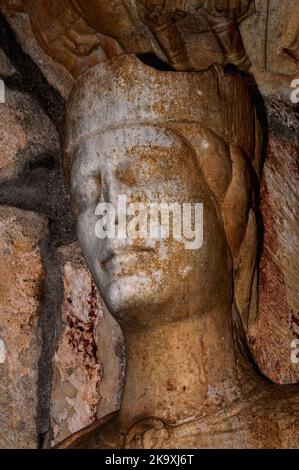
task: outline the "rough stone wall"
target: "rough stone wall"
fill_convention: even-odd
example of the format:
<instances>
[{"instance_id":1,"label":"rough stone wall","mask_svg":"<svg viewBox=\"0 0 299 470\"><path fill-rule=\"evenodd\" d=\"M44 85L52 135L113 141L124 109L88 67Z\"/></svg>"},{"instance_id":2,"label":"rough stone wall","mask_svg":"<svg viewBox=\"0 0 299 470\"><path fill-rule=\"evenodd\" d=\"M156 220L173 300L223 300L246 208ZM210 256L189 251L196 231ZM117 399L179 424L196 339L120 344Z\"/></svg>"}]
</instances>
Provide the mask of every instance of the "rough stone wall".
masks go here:
<instances>
[{"instance_id":1,"label":"rough stone wall","mask_svg":"<svg viewBox=\"0 0 299 470\"><path fill-rule=\"evenodd\" d=\"M38 245L47 235L47 222L45 218L35 213L18 209L14 207L0 206L0 279L1 319L0 342L1 351L0 370L0 412L1 428L0 435L1 447L8 448L36 447L38 440L38 432L36 422L36 412L38 405L38 364L41 353L41 339L39 321L39 313L40 299L45 273L42 257Z\"/></svg>"},{"instance_id":2,"label":"rough stone wall","mask_svg":"<svg viewBox=\"0 0 299 470\"><path fill-rule=\"evenodd\" d=\"M274 382L280 384L299 383L299 377L298 365L290 361L291 343L299 338L299 198L299 116L296 108L268 98L265 102L268 130L268 145L261 186L261 203L262 223L260 235L263 241L260 264L259 295L259 306L258 317L252 331L250 340L255 359L263 373Z\"/></svg>"},{"instance_id":3,"label":"rough stone wall","mask_svg":"<svg viewBox=\"0 0 299 470\"><path fill-rule=\"evenodd\" d=\"M58 137L58 129L65 102L61 95L50 86L40 71L18 44L3 18L0 18L0 77L6 84L6 104L0 104L0 387L0 448L34 448L57 443L75 431L117 408L119 403L124 366L122 337L119 328L104 307L82 258L76 239L75 225L61 171ZM267 140L267 154L261 191L261 206L263 221L260 226L264 241L261 252L260 305L258 318L250 319L249 339L254 356L262 372L277 383L298 382L298 366L294 367L290 364L290 344L293 339L299 338L298 273L299 246L298 217L298 111L288 103L265 97L260 110L263 116ZM70 88L68 83L61 93L66 97ZM55 83L55 73L49 81ZM48 59L44 53L41 60Z\"/></svg>"},{"instance_id":4,"label":"rough stone wall","mask_svg":"<svg viewBox=\"0 0 299 470\"><path fill-rule=\"evenodd\" d=\"M0 23L0 78L5 82L5 103L0 105L0 356L0 448L36 448L55 444L102 416L118 408L124 364L122 338L119 328L106 310L82 258L76 239L75 225L61 171L58 129L65 102L58 92L51 88L38 68L22 50L2 17Z\"/></svg>"}]
</instances>

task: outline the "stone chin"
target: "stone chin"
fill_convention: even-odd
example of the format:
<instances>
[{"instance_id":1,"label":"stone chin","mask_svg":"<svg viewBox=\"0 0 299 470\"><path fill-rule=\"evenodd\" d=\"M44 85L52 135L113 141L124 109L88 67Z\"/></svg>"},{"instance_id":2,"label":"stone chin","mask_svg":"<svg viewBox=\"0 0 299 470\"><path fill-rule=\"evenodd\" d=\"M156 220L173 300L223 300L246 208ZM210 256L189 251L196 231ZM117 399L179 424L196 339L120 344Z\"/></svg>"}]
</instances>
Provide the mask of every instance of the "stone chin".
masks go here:
<instances>
[{"instance_id":1,"label":"stone chin","mask_svg":"<svg viewBox=\"0 0 299 470\"><path fill-rule=\"evenodd\" d=\"M149 276L138 274L131 275L120 278L112 278L111 281L107 287L105 295L108 306L112 314L120 320L125 320L125 317L138 316L142 316L142 310L147 309L149 305L153 302L153 290L156 290L152 280Z\"/></svg>"},{"instance_id":2,"label":"stone chin","mask_svg":"<svg viewBox=\"0 0 299 470\"><path fill-rule=\"evenodd\" d=\"M133 326L150 326L160 319L159 313L163 307L168 305L174 293L168 292L166 288L161 289L160 283L155 277L148 274L144 274L140 273L121 277L121 278L113 276L109 277L103 276L99 274L96 281L103 292L103 299L110 312L122 325L132 321Z\"/></svg>"}]
</instances>

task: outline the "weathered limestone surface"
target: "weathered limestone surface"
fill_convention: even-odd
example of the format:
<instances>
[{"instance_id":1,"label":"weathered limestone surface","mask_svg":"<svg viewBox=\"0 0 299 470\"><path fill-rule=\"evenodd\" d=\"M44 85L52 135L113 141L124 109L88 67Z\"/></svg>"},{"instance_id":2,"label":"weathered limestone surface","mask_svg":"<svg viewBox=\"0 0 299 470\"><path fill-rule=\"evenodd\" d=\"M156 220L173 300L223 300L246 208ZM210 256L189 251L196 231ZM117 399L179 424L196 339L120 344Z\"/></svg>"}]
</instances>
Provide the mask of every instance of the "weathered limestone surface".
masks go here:
<instances>
[{"instance_id":1,"label":"weathered limestone surface","mask_svg":"<svg viewBox=\"0 0 299 470\"><path fill-rule=\"evenodd\" d=\"M299 4L297 0L255 0L256 8L257 13L249 18L241 24L241 29L246 49L253 65L249 72L253 75L261 92L266 95L280 99L290 103L290 87L292 80L299 77Z\"/></svg>"},{"instance_id":2,"label":"weathered limestone surface","mask_svg":"<svg viewBox=\"0 0 299 470\"><path fill-rule=\"evenodd\" d=\"M16 175L20 166L20 162L18 158L18 153L23 150L27 143L26 135L16 114L8 104L2 104L0 108L0 118L1 122L0 135L0 180L8 179Z\"/></svg>"},{"instance_id":3,"label":"weathered limestone surface","mask_svg":"<svg viewBox=\"0 0 299 470\"><path fill-rule=\"evenodd\" d=\"M45 218L39 215L1 206L0 254L1 260L0 305L0 413L3 426L0 430L0 447L36 447L42 436L47 432L47 443L56 443L83 427L119 408L124 362L122 337L118 326L106 310L94 286L77 246L72 244L59 250L59 261L57 261L57 246L72 241L75 236L58 166L58 134L48 115L58 115L50 103L37 103L35 90L29 90L28 81L35 87L35 76L16 78L19 71L0 48L0 75L7 78L6 105L0 105L0 203L21 207L45 214L51 221L49 242L43 254L47 261L47 279L50 286L46 308L39 294L45 275L38 243L47 233ZM274 382L282 384L297 383L299 379L298 365L291 364L291 340L299 338L298 261L298 118L279 101L267 102L269 129L269 147L262 181L261 206L264 222L264 242L259 283L259 310L257 315L250 316L247 333L252 353L261 371ZM33 0L28 2L1 0L0 4L31 4L32 10L22 9L6 16L22 47L36 63L51 85L67 99L74 84L74 77L99 62L124 52L155 53L161 60L167 60L153 36L136 15L123 16L124 35L116 31L122 46L111 35L118 22L98 24L99 17L86 7L96 3L92 0L77 1L85 7L84 19L72 10L65 22L62 12L69 12L70 0ZM290 102L290 82L298 76L299 49L298 44L298 0L255 0L257 13L247 18L240 26L246 50L253 64L251 71L262 94ZM192 66L196 68L207 68L211 61L222 63L223 59L219 45L200 16L178 20ZM207 179L221 202L231 169L230 164L224 164L225 182L217 189L224 172L213 173L219 162L214 151L212 160L204 155L201 161ZM297 425L295 412L292 421L278 409L280 428L289 431L276 446L294 447L293 433ZM42 410L37 398L38 357L44 370L38 391L39 395L47 395L52 384L51 406ZM191 131L192 144L206 149L210 136L201 143L198 132ZM162 443L166 433L160 422L150 424L157 428L157 441ZM152 438L146 424L136 431L137 437L144 432L146 446ZM109 0L107 16L124 11L122 7L109 10L112 4ZM202 435L211 422L203 422L195 431ZM44 15L37 6L49 6L50 15ZM41 344L49 357L46 362L40 355ZM167 381L167 396L177 385ZM228 151L221 145L216 147L227 159ZM58 319L47 325L47 312ZM215 400L215 391L210 387L208 399ZM37 324L38 314L44 318L39 330ZM236 425L232 414L228 429ZM245 422L254 409L249 405ZM136 446L134 434L128 446ZM114 4L134 5L126 0ZM60 315L63 321L62 329L58 328ZM290 404L286 401L283 405L288 411ZM214 445L210 437L205 445ZM159 110L159 93L155 94ZM56 271L55 262L62 268ZM263 419L259 428L263 433ZM215 423L215 437L219 430ZM101 34L95 30L104 27ZM26 91L22 88L27 79ZM270 438L268 445L275 445Z\"/></svg>"},{"instance_id":4,"label":"weathered limestone surface","mask_svg":"<svg viewBox=\"0 0 299 470\"><path fill-rule=\"evenodd\" d=\"M228 18L232 15L229 5L242 5L240 23L244 45L252 65L250 70L263 93L280 99L289 100L290 82L298 75L299 53L299 9L297 0L242 0L242 2L214 2L216 8L206 6L214 3L203 1L188 2L166 1L166 14L163 10L158 20L149 20L150 12L145 6L146 1L131 2L127 0L76 0L35 0L14 2L10 0L1 0L0 5L24 49L39 66L51 84L59 90L64 97L68 96L74 83L74 78L98 63L125 52L140 54L152 53L179 69L205 70L213 63L225 64L226 60L222 52L228 48L230 32L225 39L223 34L218 34L218 40L211 30L211 17L206 15L207 12ZM166 19L169 14L174 14L175 24L170 21L164 33L159 32L159 24L168 24ZM231 58L235 55L236 50L231 50ZM223 38L224 42L220 48L220 44Z\"/></svg>"},{"instance_id":5,"label":"weathered limestone surface","mask_svg":"<svg viewBox=\"0 0 299 470\"><path fill-rule=\"evenodd\" d=\"M299 371L298 364L293 364L290 359L292 350L291 345L292 341L299 338L299 178L298 167L299 169L298 115L277 101L270 101L267 106L270 129L268 154L265 162L261 192L261 207L263 219L264 237L260 276L260 292L258 318L250 338L255 358L262 372L275 382L283 384L299 382Z\"/></svg>"},{"instance_id":6,"label":"weathered limestone surface","mask_svg":"<svg viewBox=\"0 0 299 470\"><path fill-rule=\"evenodd\" d=\"M58 90L65 99L68 96L74 83L74 80L70 73L61 65L55 62L38 44L33 34L29 18L27 14L23 13L19 13L11 18L10 24L19 42L26 53L29 54L32 59L38 66L47 78L51 85L58 89Z\"/></svg>"},{"instance_id":7,"label":"weathered limestone surface","mask_svg":"<svg viewBox=\"0 0 299 470\"><path fill-rule=\"evenodd\" d=\"M30 165L34 165L35 161L43 155L47 155L59 152L58 136L54 125L36 102L26 93L14 90L5 85L5 103L0 105L0 118L1 122L0 135L0 183L10 179L18 177L22 171Z\"/></svg>"},{"instance_id":8,"label":"weathered limestone surface","mask_svg":"<svg viewBox=\"0 0 299 470\"><path fill-rule=\"evenodd\" d=\"M10 76L14 74L15 72L15 70L9 59L5 54L2 48L0 46L0 75L5 76Z\"/></svg>"},{"instance_id":9,"label":"weathered limestone surface","mask_svg":"<svg viewBox=\"0 0 299 470\"><path fill-rule=\"evenodd\" d=\"M59 346L54 357L53 386L52 390L51 407L52 435L50 444L54 445L93 422L104 414L111 413L119 408L119 397L122 381L122 336L118 326L105 309L96 287L84 262L78 244L73 244L59 249L62 268L64 290L61 311L63 324L60 336Z\"/></svg>"},{"instance_id":10,"label":"weathered limestone surface","mask_svg":"<svg viewBox=\"0 0 299 470\"><path fill-rule=\"evenodd\" d=\"M0 206L0 419L1 423L0 432L0 448L36 448L38 444L38 433L36 421L37 415L37 392L38 362L41 348L40 335L38 324L40 299L45 275L40 251L38 246L40 241L47 235L47 221L37 214L20 210L12 207Z\"/></svg>"},{"instance_id":11,"label":"weathered limestone surface","mask_svg":"<svg viewBox=\"0 0 299 470\"><path fill-rule=\"evenodd\" d=\"M60 281L55 265L55 255L52 246L58 243L67 243L72 235L71 217L67 199L64 194L61 175L58 164L59 156L59 140L53 116L58 114L59 108L49 109L53 94L45 79L38 76L39 70L31 63L30 58L17 49L1 23L1 42L6 51L13 51L12 57L8 58L3 50L0 56L0 73L5 85L5 103L0 105L0 175L1 237L0 350L1 367L0 406L0 448L35 448L42 445L44 435L49 429L49 392L52 376L51 362L57 334L58 316L57 300L60 294L59 289ZM47 228L47 218L51 219L49 234Z\"/></svg>"},{"instance_id":12,"label":"weathered limestone surface","mask_svg":"<svg viewBox=\"0 0 299 470\"><path fill-rule=\"evenodd\" d=\"M73 436L61 444L61 448L284 448L298 446L299 389L297 385L280 386L265 379L265 370L270 364L273 382L282 382L281 375L290 373L291 351L288 318L270 308L272 302L282 309L286 299L271 291L271 300L263 298L277 274L272 275L261 293L261 317L258 300L258 248L261 241L258 198L263 145L257 114L244 80L239 75L227 73L218 65L203 73L164 73L144 65L133 55L126 55L96 66L79 79L68 103L61 140L65 173L77 219L77 229L84 256L107 305L122 327L126 343L127 363L123 396L119 413ZM129 203L137 201L147 208L151 202L164 203L202 202L204 208L203 241L201 246L188 250L180 237L151 238L138 217L136 236L116 237L99 237L95 231L100 213L96 211L99 200L116 206L119 194L125 194ZM289 309L296 308L293 267L286 273L283 256L294 256L297 243L281 242L282 257L270 241L269 234L265 245L270 247L272 263L277 258L291 292L287 301ZM277 203L271 200L280 236L284 237L296 219L296 193L292 194L281 214L277 213ZM281 354L281 372L274 363L261 364L266 351L263 342L267 341L268 355L275 348L274 359ZM275 165L271 150L275 148L276 157L280 162L282 144L271 142L269 165ZM271 327L259 332L258 325L267 322L276 329L277 345L271 344ZM249 337L261 370L253 365L244 333ZM269 111L268 119L272 126L272 135L279 141L273 117ZM117 216L118 226L127 213L125 207ZM289 128L285 132L297 148L296 139ZM276 179L280 191L285 187L282 180ZM295 156L289 148L289 167ZM257 327L255 345L253 335Z\"/></svg>"}]
</instances>

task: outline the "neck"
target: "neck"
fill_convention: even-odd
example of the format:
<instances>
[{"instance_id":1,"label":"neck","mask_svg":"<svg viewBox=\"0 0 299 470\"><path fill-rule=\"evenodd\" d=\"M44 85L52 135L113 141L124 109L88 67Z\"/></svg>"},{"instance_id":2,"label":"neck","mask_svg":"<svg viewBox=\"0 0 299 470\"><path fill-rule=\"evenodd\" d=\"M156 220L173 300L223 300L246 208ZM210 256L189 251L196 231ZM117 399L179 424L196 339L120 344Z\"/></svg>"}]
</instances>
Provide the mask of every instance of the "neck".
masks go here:
<instances>
[{"instance_id":1,"label":"neck","mask_svg":"<svg viewBox=\"0 0 299 470\"><path fill-rule=\"evenodd\" d=\"M124 328L127 352L127 367L123 398L119 417L121 424L127 427L132 425L138 421L150 417L155 417L173 425L188 421L195 417L199 417L205 413L228 405L237 398L240 390L240 376L238 376L236 352L234 347L231 320L231 307L226 310L216 310L199 317L166 324L153 328L138 329Z\"/></svg>"}]
</instances>

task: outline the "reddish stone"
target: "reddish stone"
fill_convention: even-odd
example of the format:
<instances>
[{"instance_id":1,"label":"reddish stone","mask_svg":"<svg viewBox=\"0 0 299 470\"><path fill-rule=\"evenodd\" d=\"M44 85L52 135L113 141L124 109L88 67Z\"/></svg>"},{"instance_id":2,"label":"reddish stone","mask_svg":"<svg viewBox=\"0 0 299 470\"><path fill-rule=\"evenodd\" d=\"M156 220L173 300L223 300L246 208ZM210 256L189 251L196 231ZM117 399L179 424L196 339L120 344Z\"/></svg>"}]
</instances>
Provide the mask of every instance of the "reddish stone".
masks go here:
<instances>
[{"instance_id":1,"label":"reddish stone","mask_svg":"<svg viewBox=\"0 0 299 470\"><path fill-rule=\"evenodd\" d=\"M299 177L298 166L299 160L298 141L287 140L270 134L268 156L265 164L261 195L261 208L263 216L264 232L264 242L260 274L260 291L258 320L255 330L257 334L251 340L254 356L262 372L274 382L283 384L290 383L297 383L299 379L299 371L298 364L293 364L291 360L292 349L291 344L293 340L299 338L299 299L298 295L299 277L299 203Z\"/></svg>"}]
</instances>

